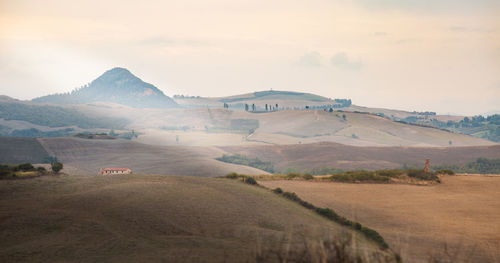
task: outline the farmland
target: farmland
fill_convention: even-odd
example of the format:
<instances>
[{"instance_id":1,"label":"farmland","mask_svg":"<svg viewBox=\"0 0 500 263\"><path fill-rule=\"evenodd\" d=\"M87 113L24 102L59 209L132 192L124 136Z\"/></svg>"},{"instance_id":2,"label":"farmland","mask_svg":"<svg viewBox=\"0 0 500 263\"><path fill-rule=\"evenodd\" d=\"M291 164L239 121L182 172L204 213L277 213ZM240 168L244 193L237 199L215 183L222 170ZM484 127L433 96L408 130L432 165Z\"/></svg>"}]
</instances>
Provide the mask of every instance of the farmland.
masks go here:
<instances>
[{"instance_id":1,"label":"farmland","mask_svg":"<svg viewBox=\"0 0 500 263\"><path fill-rule=\"evenodd\" d=\"M377 229L391 246L408 262L426 262L433 256L452 262L492 262L500 257L500 213L498 209L500 205L500 176L471 175L465 176L443 176L440 184L429 186L373 184L358 184L313 182L288 180L270 181L260 181L259 183L270 188L280 187L285 191L295 192L305 200L319 206L328 207L369 227Z\"/></svg>"}]
</instances>

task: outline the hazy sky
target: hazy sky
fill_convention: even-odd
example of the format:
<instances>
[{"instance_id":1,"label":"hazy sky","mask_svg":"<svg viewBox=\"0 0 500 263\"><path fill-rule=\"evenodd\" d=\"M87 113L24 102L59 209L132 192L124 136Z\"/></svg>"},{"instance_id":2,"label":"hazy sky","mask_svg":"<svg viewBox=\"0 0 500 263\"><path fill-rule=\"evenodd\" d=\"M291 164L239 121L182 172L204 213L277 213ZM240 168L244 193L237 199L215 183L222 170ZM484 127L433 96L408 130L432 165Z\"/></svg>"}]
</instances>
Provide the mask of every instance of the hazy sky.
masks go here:
<instances>
[{"instance_id":1,"label":"hazy sky","mask_svg":"<svg viewBox=\"0 0 500 263\"><path fill-rule=\"evenodd\" d=\"M256 0L172 1L89 0L83 1L52 0L36 1L14 0L0 0L0 93L22 99L29 99L50 93L69 91L94 79L106 70L116 66L124 67L145 81L153 84L169 95L179 94L209 96L222 96L271 89L309 92L333 98L350 98L358 105L444 113L477 114L500 109L500 1L496 0L294 0L260 1Z\"/></svg>"}]
</instances>

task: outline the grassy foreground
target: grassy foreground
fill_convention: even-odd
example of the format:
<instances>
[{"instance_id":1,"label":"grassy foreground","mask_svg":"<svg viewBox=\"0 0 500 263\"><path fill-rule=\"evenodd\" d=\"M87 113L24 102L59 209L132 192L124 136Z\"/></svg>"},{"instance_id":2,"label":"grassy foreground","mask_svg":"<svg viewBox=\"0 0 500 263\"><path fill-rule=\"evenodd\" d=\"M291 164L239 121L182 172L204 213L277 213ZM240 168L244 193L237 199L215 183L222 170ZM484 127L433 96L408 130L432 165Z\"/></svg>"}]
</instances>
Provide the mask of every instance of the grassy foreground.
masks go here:
<instances>
[{"instance_id":1,"label":"grassy foreground","mask_svg":"<svg viewBox=\"0 0 500 263\"><path fill-rule=\"evenodd\" d=\"M395 262L395 254L390 250L381 250L376 243L299 205L262 188L231 180L211 178L139 175L115 176L70 176L63 175L32 178L28 180L0 180L0 262L52 262L56 261L101 262L135 262L139 261L156 262L164 261L169 262L263 262L296 261L319 262L324 259L340 262Z\"/></svg>"}]
</instances>

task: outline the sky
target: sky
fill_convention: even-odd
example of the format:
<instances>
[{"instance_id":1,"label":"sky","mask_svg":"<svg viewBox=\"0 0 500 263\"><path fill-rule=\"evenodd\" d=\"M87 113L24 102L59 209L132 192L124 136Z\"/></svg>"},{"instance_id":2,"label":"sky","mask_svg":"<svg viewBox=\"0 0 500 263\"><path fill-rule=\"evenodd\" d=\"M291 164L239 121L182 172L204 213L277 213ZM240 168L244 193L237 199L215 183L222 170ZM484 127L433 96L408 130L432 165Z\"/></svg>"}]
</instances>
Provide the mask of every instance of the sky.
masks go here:
<instances>
[{"instance_id":1,"label":"sky","mask_svg":"<svg viewBox=\"0 0 500 263\"><path fill-rule=\"evenodd\" d=\"M351 98L354 104L363 106L471 115L500 110L500 1L496 0L279 0L213 0L209 1L101 0L72 1L60 0L30 1L26 0L0 0L0 94L20 99L28 99L53 93L67 92L90 82L112 67L124 67L145 81L151 83L170 96L176 94L218 97L271 89L307 92L334 98Z\"/></svg>"}]
</instances>

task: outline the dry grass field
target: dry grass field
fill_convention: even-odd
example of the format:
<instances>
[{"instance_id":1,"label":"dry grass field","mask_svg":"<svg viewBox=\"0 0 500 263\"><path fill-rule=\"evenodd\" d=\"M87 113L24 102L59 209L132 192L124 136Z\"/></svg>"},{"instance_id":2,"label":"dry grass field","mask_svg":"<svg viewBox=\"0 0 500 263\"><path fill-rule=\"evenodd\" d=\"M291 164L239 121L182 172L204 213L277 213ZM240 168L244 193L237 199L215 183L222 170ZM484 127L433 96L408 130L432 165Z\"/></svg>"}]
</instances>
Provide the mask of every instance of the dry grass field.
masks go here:
<instances>
[{"instance_id":1,"label":"dry grass field","mask_svg":"<svg viewBox=\"0 0 500 263\"><path fill-rule=\"evenodd\" d=\"M357 147L333 143L322 142L322 143L291 145L235 146L218 147L223 150L233 154L242 154L252 158L258 157L259 159L272 162L278 170L285 170L289 168L303 169L324 168L322 167L334 168L338 168L346 170L357 169L367 169L372 170L376 169L401 168L404 164L411 165L416 165L423 167L426 158L430 158L432 165L449 164L464 165L481 157L494 159L500 157L500 145L486 146L456 147Z\"/></svg>"},{"instance_id":2,"label":"dry grass field","mask_svg":"<svg viewBox=\"0 0 500 263\"><path fill-rule=\"evenodd\" d=\"M364 258L370 258L375 254L382 258L393 258L392 252L379 250L378 245L358 234L353 236L344 228L298 205L263 188L250 185L234 180L211 178L150 175L95 176L73 176L61 175L22 180L0 180L0 262L246 262L255 262L259 254L264 260L276 262L276 252L284 256L288 244L292 252L307 240L308 250L323 240L338 240L352 236L351 242L347 239L347 253L355 253Z\"/></svg>"},{"instance_id":3,"label":"dry grass field","mask_svg":"<svg viewBox=\"0 0 500 263\"><path fill-rule=\"evenodd\" d=\"M442 184L427 186L372 184L325 183L317 182L295 181L265 181L259 182L269 188L281 187L285 191L295 192L305 200L319 206L331 208L343 215L354 219L367 226L378 230L386 239L391 247L400 253L405 262L427 262L433 255L444 262L500 262L500 176L468 175L442 177Z\"/></svg>"},{"instance_id":4,"label":"dry grass field","mask_svg":"<svg viewBox=\"0 0 500 263\"><path fill-rule=\"evenodd\" d=\"M17 163L22 163L27 162L38 163L43 161L43 159L49 156L47 152L38 141L34 138L7 137L0 137L0 164Z\"/></svg>"},{"instance_id":5,"label":"dry grass field","mask_svg":"<svg viewBox=\"0 0 500 263\"><path fill-rule=\"evenodd\" d=\"M131 168L134 173L163 174L169 174L195 176L221 176L236 171L241 173L258 174L267 173L261 170L246 166L230 164L214 160L214 158L219 157L222 153L221 149L197 147L177 146L163 146L149 145L127 140L93 140L70 137L62 138L42 138L38 139L45 149L53 156L57 156L64 164L78 169L71 174L96 174L100 168L109 167L126 167Z\"/></svg>"},{"instance_id":6,"label":"dry grass field","mask_svg":"<svg viewBox=\"0 0 500 263\"><path fill-rule=\"evenodd\" d=\"M196 108L170 109L136 109L114 104L104 104L95 103L88 105L79 105L78 109L93 117L105 115L111 117L126 118L132 122L126 127L142 133L148 137L144 142L155 144L172 145L177 134L181 137L179 144L200 146L215 145L221 146L262 143L283 145L288 144L327 142L333 142L356 146L410 146L433 147L447 147L452 140L452 146L464 146L493 145L493 142L471 136L449 132L437 129L404 124L392 121L375 115L350 112L326 112L322 110L286 110L273 112L257 113L236 110L215 108L210 109ZM244 141L241 132L230 129L230 122L235 119L258 120L259 126L251 136ZM174 134L164 132L161 128L179 128ZM221 131L219 132L208 132L207 128ZM182 131L182 127L186 127L189 131Z\"/></svg>"}]
</instances>

